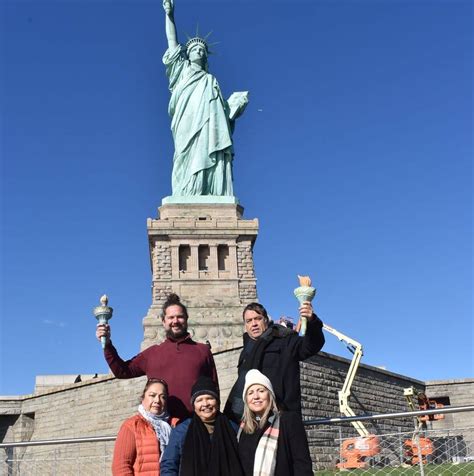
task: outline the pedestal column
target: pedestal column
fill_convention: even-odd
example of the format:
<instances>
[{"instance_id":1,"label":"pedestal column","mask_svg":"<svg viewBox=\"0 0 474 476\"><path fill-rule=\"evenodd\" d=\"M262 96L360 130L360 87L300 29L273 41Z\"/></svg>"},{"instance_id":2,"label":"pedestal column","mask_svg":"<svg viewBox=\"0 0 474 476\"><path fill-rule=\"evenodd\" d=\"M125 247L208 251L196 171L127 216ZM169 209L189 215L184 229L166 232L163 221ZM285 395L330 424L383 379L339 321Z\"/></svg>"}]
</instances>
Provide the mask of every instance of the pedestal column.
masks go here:
<instances>
[{"instance_id":1,"label":"pedestal column","mask_svg":"<svg viewBox=\"0 0 474 476\"><path fill-rule=\"evenodd\" d=\"M167 295L171 292L178 294L189 311L189 330L197 341L209 341L214 352L242 346L241 336L243 332L242 309L248 303L257 300L256 282L253 259L253 249L258 232L258 219L248 220L242 218L243 208L235 204L172 204L168 203L159 208L159 218L147 221L153 281L152 302L147 315L144 319L144 339L142 349L162 341L164 335L159 313ZM187 270L180 270L180 250L190 249ZM206 269L199 270L199 246L204 254L209 246L209 256L206 255ZM219 247L224 258L219 268Z\"/></svg>"}]
</instances>

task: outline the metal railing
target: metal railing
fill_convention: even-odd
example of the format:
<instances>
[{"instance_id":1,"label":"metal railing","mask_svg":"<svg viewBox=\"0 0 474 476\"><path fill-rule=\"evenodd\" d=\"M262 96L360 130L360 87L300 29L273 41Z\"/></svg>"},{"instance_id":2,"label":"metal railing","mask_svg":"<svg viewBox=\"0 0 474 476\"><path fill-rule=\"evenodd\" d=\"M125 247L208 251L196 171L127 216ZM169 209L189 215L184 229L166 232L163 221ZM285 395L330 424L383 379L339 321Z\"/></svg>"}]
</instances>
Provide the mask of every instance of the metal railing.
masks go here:
<instances>
[{"instance_id":1,"label":"metal railing","mask_svg":"<svg viewBox=\"0 0 474 476\"><path fill-rule=\"evenodd\" d=\"M337 417L325 419L316 419L304 420L304 425L316 425L327 424L342 423L356 421L366 421L386 419L392 419L414 417L428 415L433 415L454 413L474 411L474 405L468 405L466 406L448 406L443 408L412 411L366 415L361 415L350 417Z\"/></svg>"},{"instance_id":2,"label":"metal railing","mask_svg":"<svg viewBox=\"0 0 474 476\"><path fill-rule=\"evenodd\" d=\"M52 440L43 440L13 443L2 443L0 448L4 448L6 456L5 460L0 462L0 476L107 476L111 474L111 466L115 436L104 437L74 438Z\"/></svg>"},{"instance_id":3,"label":"metal railing","mask_svg":"<svg viewBox=\"0 0 474 476\"><path fill-rule=\"evenodd\" d=\"M355 432L346 425L355 420L362 421L393 420L428 415L434 415L474 411L474 405L460 407L445 407L441 409L335 418L305 420L304 424L308 427L308 436L316 475L321 476L332 475L344 469L358 475L385 474L395 476L408 476L420 474L422 476L454 475L459 476L474 474L474 423L457 428L433 429L417 430L408 431L401 429L386 431L378 431L371 447L366 452L371 456L361 456L352 460L358 462L358 468L341 468L340 465L346 462L347 450L353 454L364 453L364 446L370 446L364 437L346 436ZM109 476L111 472L111 464L115 436L72 438L0 443L0 449L4 450L5 459L0 457L0 476L70 476Z\"/></svg>"},{"instance_id":4,"label":"metal railing","mask_svg":"<svg viewBox=\"0 0 474 476\"><path fill-rule=\"evenodd\" d=\"M469 419L460 427L431 428L420 425L416 417L451 414L474 411L474 405L457 407L447 407L427 410L322 419L304 420L305 427L318 427L308 433L316 475L321 476L331 475L343 470L359 475L391 475L395 476L428 475L436 476L451 475L474 475L474 417ZM367 436L359 436L348 424L353 421L361 421L370 422L384 420L408 419L413 418L414 430L395 428L392 421L389 432L381 430Z\"/></svg>"}]
</instances>

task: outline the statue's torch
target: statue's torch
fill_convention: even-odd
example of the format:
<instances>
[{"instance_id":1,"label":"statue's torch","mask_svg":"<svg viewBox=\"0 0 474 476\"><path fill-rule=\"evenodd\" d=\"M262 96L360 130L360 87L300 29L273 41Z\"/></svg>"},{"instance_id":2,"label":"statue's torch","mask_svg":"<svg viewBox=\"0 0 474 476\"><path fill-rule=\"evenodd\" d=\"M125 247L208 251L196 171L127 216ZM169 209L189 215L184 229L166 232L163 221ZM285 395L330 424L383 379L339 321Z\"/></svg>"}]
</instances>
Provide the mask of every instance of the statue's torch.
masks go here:
<instances>
[{"instance_id":1,"label":"statue's torch","mask_svg":"<svg viewBox=\"0 0 474 476\"><path fill-rule=\"evenodd\" d=\"M108 297L104 294L100 299L101 305L96 307L93 309L94 315L98 321L98 324L107 324L112 317L113 312L113 308L108 306ZM103 335L101 338L101 343L103 350L105 347L107 338Z\"/></svg>"},{"instance_id":2,"label":"statue's torch","mask_svg":"<svg viewBox=\"0 0 474 476\"><path fill-rule=\"evenodd\" d=\"M300 304L300 306L303 302L307 301L311 302L316 294L316 289L313 287L311 287L311 280L309 276L298 276L300 286L294 290L294 293ZM301 317L297 325L296 330L300 336L304 336L306 332L307 324L307 317Z\"/></svg>"}]
</instances>

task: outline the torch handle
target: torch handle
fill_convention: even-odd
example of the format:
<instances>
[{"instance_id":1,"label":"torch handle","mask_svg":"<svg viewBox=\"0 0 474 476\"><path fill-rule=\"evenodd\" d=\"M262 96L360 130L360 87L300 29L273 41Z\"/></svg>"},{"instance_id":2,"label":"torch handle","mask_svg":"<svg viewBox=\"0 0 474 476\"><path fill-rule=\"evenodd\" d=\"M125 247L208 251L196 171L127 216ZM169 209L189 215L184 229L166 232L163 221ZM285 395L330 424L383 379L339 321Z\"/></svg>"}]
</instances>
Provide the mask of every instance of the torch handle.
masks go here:
<instances>
[{"instance_id":1,"label":"torch handle","mask_svg":"<svg viewBox=\"0 0 474 476\"><path fill-rule=\"evenodd\" d=\"M298 328L299 326L299 330L297 329L299 337L300 336L305 336L307 327L307 318L305 317L300 317L299 323ZM298 301L300 305L307 300L307 296L301 297L302 296L297 296Z\"/></svg>"},{"instance_id":2,"label":"torch handle","mask_svg":"<svg viewBox=\"0 0 474 476\"><path fill-rule=\"evenodd\" d=\"M108 322L108 318L104 315L102 315L98 317L98 323L101 325L106 325ZM101 340L101 343L102 349L106 349L105 348L107 342L107 338L106 336L102 336L100 340Z\"/></svg>"},{"instance_id":3,"label":"torch handle","mask_svg":"<svg viewBox=\"0 0 474 476\"><path fill-rule=\"evenodd\" d=\"M307 327L307 318L305 317L301 317L301 325L299 333L300 336L305 336Z\"/></svg>"}]
</instances>

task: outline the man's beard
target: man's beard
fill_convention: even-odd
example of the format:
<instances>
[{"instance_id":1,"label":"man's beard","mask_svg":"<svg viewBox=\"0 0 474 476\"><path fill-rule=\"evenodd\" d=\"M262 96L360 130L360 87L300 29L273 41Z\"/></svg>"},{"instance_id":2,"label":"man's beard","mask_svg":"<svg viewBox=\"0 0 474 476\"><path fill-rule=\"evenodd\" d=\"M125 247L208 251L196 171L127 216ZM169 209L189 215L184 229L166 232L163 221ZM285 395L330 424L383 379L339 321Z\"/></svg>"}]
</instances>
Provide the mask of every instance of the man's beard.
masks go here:
<instances>
[{"instance_id":1,"label":"man's beard","mask_svg":"<svg viewBox=\"0 0 474 476\"><path fill-rule=\"evenodd\" d=\"M166 331L166 333L165 333L167 338L178 339L185 336L188 332L187 331L187 326L184 326L179 329L180 330L174 331L171 328Z\"/></svg>"}]
</instances>

